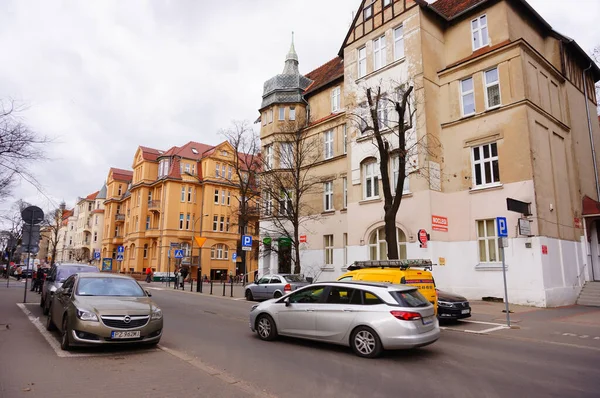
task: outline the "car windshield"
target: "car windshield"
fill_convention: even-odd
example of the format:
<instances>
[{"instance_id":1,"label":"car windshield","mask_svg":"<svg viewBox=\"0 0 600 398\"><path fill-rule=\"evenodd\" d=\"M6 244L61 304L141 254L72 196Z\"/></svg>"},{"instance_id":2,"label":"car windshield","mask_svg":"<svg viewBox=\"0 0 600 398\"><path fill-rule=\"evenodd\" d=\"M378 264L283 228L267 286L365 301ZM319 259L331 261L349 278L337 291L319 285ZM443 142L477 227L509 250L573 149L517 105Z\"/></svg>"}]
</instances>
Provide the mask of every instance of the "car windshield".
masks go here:
<instances>
[{"instance_id":1,"label":"car windshield","mask_svg":"<svg viewBox=\"0 0 600 398\"><path fill-rule=\"evenodd\" d=\"M135 297L144 297L145 293L136 281L128 279L101 277L97 277L93 278L80 278L76 294L80 296L112 296Z\"/></svg>"},{"instance_id":2,"label":"car windshield","mask_svg":"<svg viewBox=\"0 0 600 398\"><path fill-rule=\"evenodd\" d=\"M284 277L287 282L306 282L306 281L302 276L298 275L285 275Z\"/></svg>"},{"instance_id":3,"label":"car windshield","mask_svg":"<svg viewBox=\"0 0 600 398\"><path fill-rule=\"evenodd\" d=\"M425 307L430 304L427 300L419 291L415 289L416 290L402 291L391 291L390 293L396 300L399 304L405 307Z\"/></svg>"},{"instance_id":4,"label":"car windshield","mask_svg":"<svg viewBox=\"0 0 600 398\"><path fill-rule=\"evenodd\" d=\"M74 266L72 267L62 267L57 270L57 281L63 282L71 275L76 273L91 272L99 272L95 267L83 266Z\"/></svg>"}]
</instances>

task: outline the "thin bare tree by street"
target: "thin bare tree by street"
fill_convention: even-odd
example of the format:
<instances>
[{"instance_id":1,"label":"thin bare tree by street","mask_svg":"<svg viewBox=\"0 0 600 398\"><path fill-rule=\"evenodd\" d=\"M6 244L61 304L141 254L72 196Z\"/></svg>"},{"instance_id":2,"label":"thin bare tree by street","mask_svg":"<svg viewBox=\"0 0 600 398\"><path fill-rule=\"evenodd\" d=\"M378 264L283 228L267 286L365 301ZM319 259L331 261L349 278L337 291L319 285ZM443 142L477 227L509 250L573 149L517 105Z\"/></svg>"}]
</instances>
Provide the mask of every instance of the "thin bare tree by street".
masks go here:
<instances>
[{"instance_id":1,"label":"thin bare tree by street","mask_svg":"<svg viewBox=\"0 0 600 398\"><path fill-rule=\"evenodd\" d=\"M373 144L377 149L381 188L383 192L384 225L388 259L399 259L396 218L401 204L406 179L414 174L432 181L440 181L440 168L431 167L427 160L434 158L441 145L437 137L419 131L417 124L417 112L420 102L415 93L414 82L399 83L395 82L386 83L380 82L377 86L364 88L364 101L359 103L355 111L351 116L358 128L360 137L370 137ZM377 178L367 181L365 190L371 194L367 196L379 196L379 182ZM377 170L371 170L374 175Z\"/></svg>"},{"instance_id":2,"label":"thin bare tree by street","mask_svg":"<svg viewBox=\"0 0 600 398\"><path fill-rule=\"evenodd\" d=\"M12 101L0 101L0 198L9 196L14 183L20 178L33 185L36 189L41 191L41 185L30 171L30 166L35 162L46 159L45 150L45 145L51 142L49 138L41 135L30 129L23 121L21 117L24 108L18 106Z\"/></svg>"},{"instance_id":3,"label":"thin bare tree by street","mask_svg":"<svg viewBox=\"0 0 600 398\"><path fill-rule=\"evenodd\" d=\"M56 259L60 235L59 233L63 223L63 216L65 209L65 204L61 203L60 207L52 211L47 212L43 225L47 235L49 244L49 252L51 260L51 265L54 265Z\"/></svg>"}]
</instances>

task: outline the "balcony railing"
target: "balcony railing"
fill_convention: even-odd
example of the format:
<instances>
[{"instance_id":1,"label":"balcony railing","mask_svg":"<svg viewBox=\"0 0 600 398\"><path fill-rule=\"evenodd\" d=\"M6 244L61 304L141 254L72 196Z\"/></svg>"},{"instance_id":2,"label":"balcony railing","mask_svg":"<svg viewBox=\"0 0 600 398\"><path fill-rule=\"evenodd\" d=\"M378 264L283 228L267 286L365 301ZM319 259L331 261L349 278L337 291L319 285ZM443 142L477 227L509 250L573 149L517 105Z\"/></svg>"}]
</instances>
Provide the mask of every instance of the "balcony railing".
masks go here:
<instances>
[{"instance_id":1,"label":"balcony railing","mask_svg":"<svg viewBox=\"0 0 600 398\"><path fill-rule=\"evenodd\" d=\"M125 214L116 214L115 217L115 221L117 221L124 222L125 220Z\"/></svg>"},{"instance_id":2,"label":"balcony railing","mask_svg":"<svg viewBox=\"0 0 600 398\"><path fill-rule=\"evenodd\" d=\"M148 209L154 211L160 211L160 200L150 200L152 201L148 201Z\"/></svg>"}]
</instances>

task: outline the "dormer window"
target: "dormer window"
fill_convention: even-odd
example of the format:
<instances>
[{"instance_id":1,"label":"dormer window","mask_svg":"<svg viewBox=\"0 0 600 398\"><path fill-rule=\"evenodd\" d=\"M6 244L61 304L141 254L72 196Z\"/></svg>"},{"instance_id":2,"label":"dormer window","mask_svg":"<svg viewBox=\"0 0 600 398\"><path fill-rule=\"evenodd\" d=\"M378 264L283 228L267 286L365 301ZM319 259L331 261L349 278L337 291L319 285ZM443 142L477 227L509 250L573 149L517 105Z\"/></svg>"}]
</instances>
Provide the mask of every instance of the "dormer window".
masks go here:
<instances>
[{"instance_id":1,"label":"dormer window","mask_svg":"<svg viewBox=\"0 0 600 398\"><path fill-rule=\"evenodd\" d=\"M222 157L223 156L226 157L228 156L228 152L224 150L221 152Z\"/></svg>"},{"instance_id":2,"label":"dormer window","mask_svg":"<svg viewBox=\"0 0 600 398\"><path fill-rule=\"evenodd\" d=\"M473 47L473 51L488 45L489 43L487 20L487 15L483 15L471 21L472 39Z\"/></svg>"},{"instance_id":3,"label":"dormer window","mask_svg":"<svg viewBox=\"0 0 600 398\"><path fill-rule=\"evenodd\" d=\"M364 8L363 12L365 21L371 18L373 14L373 8L372 4Z\"/></svg>"},{"instance_id":4,"label":"dormer window","mask_svg":"<svg viewBox=\"0 0 600 398\"><path fill-rule=\"evenodd\" d=\"M296 114L295 107L290 107L289 114L289 120L294 121L296 116L295 116Z\"/></svg>"},{"instance_id":5,"label":"dormer window","mask_svg":"<svg viewBox=\"0 0 600 398\"><path fill-rule=\"evenodd\" d=\"M192 153L197 154L199 153L197 149L195 148L191 148Z\"/></svg>"}]
</instances>

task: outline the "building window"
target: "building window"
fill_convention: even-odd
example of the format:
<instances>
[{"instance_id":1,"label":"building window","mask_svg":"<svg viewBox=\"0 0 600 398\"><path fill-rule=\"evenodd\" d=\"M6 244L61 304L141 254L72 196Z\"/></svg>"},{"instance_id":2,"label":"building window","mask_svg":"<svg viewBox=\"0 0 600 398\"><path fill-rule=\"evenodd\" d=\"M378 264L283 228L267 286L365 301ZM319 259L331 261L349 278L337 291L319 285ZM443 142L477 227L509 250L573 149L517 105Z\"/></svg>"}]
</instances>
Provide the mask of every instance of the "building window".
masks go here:
<instances>
[{"instance_id":1,"label":"building window","mask_svg":"<svg viewBox=\"0 0 600 398\"><path fill-rule=\"evenodd\" d=\"M386 47L385 36L381 36L380 38L374 40L373 43L374 66L374 70L377 70L381 68L386 65Z\"/></svg>"},{"instance_id":2,"label":"building window","mask_svg":"<svg viewBox=\"0 0 600 398\"><path fill-rule=\"evenodd\" d=\"M230 228L230 217L227 217L226 220L226 232L229 232Z\"/></svg>"},{"instance_id":3,"label":"building window","mask_svg":"<svg viewBox=\"0 0 600 398\"><path fill-rule=\"evenodd\" d=\"M115 227L114 237L118 237L119 235L119 227L117 227L119 226ZM65 236L66 238L66 235Z\"/></svg>"},{"instance_id":4,"label":"building window","mask_svg":"<svg viewBox=\"0 0 600 398\"><path fill-rule=\"evenodd\" d=\"M273 108L269 109L268 114L269 119L268 122L271 123L273 122L273 109L271 109Z\"/></svg>"},{"instance_id":5,"label":"building window","mask_svg":"<svg viewBox=\"0 0 600 398\"><path fill-rule=\"evenodd\" d=\"M190 165L191 164L187 163L185 165L185 171L186 173L190 173Z\"/></svg>"},{"instance_id":6,"label":"building window","mask_svg":"<svg viewBox=\"0 0 600 398\"><path fill-rule=\"evenodd\" d=\"M179 229L182 230L183 230L184 222L184 214L182 213L180 213L179 224Z\"/></svg>"},{"instance_id":7,"label":"building window","mask_svg":"<svg viewBox=\"0 0 600 398\"><path fill-rule=\"evenodd\" d=\"M264 192L263 196L264 198L264 215L267 216L271 216L272 214L272 202L271 193L269 192Z\"/></svg>"},{"instance_id":8,"label":"building window","mask_svg":"<svg viewBox=\"0 0 600 398\"><path fill-rule=\"evenodd\" d=\"M285 108L283 107L279 107L278 109L279 111L278 120L281 121L285 120Z\"/></svg>"},{"instance_id":9,"label":"building window","mask_svg":"<svg viewBox=\"0 0 600 398\"><path fill-rule=\"evenodd\" d=\"M146 230L149 230L151 226L151 220L150 216L147 216L146 219Z\"/></svg>"},{"instance_id":10,"label":"building window","mask_svg":"<svg viewBox=\"0 0 600 398\"><path fill-rule=\"evenodd\" d=\"M181 189L181 202L185 202L186 189L185 186L182 186Z\"/></svg>"},{"instance_id":11,"label":"building window","mask_svg":"<svg viewBox=\"0 0 600 398\"><path fill-rule=\"evenodd\" d=\"M489 41L488 34L487 19L486 15L484 15L471 21L471 25L473 45L473 51L474 51L482 47L487 46Z\"/></svg>"},{"instance_id":12,"label":"building window","mask_svg":"<svg viewBox=\"0 0 600 398\"><path fill-rule=\"evenodd\" d=\"M232 167L230 166L228 166L228 171L227 169L228 173L227 175L228 180L231 180L232 178Z\"/></svg>"},{"instance_id":13,"label":"building window","mask_svg":"<svg viewBox=\"0 0 600 398\"><path fill-rule=\"evenodd\" d=\"M333 183L334 182L330 181L329 182L325 182L323 185L324 189L323 197L324 211L330 211L334 210L333 203Z\"/></svg>"},{"instance_id":14,"label":"building window","mask_svg":"<svg viewBox=\"0 0 600 398\"><path fill-rule=\"evenodd\" d=\"M343 208L345 209L347 208L348 200L347 194L348 190L347 183L347 177L344 177L342 178L343 182Z\"/></svg>"},{"instance_id":15,"label":"building window","mask_svg":"<svg viewBox=\"0 0 600 398\"><path fill-rule=\"evenodd\" d=\"M229 251L229 247L223 244L218 244L211 247L211 259L223 259L227 260L229 257L228 255Z\"/></svg>"},{"instance_id":16,"label":"building window","mask_svg":"<svg viewBox=\"0 0 600 398\"><path fill-rule=\"evenodd\" d=\"M219 204L219 190L217 189L215 189L214 196L214 204Z\"/></svg>"},{"instance_id":17,"label":"building window","mask_svg":"<svg viewBox=\"0 0 600 398\"><path fill-rule=\"evenodd\" d=\"M324 252L325 266L332 266L333 264L333 235L324 235Z\"/></svg>"},{"instance_id":18,"label":"building window","mask_svg":"<svg viewBox=\"0 0 600 398\"><path fill-rule=\"evenodd\" d=\"M389 120L388 117L388 102L386 97L382 97L379 101L377 107L377 111L378 123L380 130L381 131L387 129Z\"/></svg>"},{"instance_id":19,"label":"building window","mask_svg":"<svg viewBox=\"0 0 600 398\"><path fill-rule=\"evenodd\" d=\"M231 191L227 191L227 206L230 206L231 202Z\"/></svg>"},{"instance_id":20,"label":"building window","mask_svg":"<svg viewBox=\"0 0 600 398\"><path fill-rule=\"evenodd\" d=\"M220 228L219 227L220 232L223 232L224 231L225 217L223 216L220 217L220 222L219 226Z\"/></svg>"},{"instance_id":21,"label":"building window","mask_svg":"<svg viewBox=\"0 0 600 398\"><path fill-rule=\"evenodd\" d=\"M383 0L383 6L386 7L390 5L391 5L392 1L393 0Z\"/></svg>"},{"instance_id":22,"label":"building window","mask_svg":"<svg viewBox=\"0 0 600 398\"><path fill-rule=\"evenodd\" d=\"M486 104L487 109L489 109L500 106L501 102L499 81L498 70L499 69L495 68L484 72Z\"/></svg>"},{"instance_id":23,"label":"building window","mask_svg":"<svg viewBox=\"0 0 600 398\"><path fill-rule=\"evenodd\" d=\"M218 229L218 216L216 215L214 216L213 217L213 231L217 231Z\"/></svg>"},{"instance_id":24,"label":"building window","mask_svg":"<svg viewBox=\"0 0 600 398\"><path fill-rule=\"evenodd\" d=\"M97 242L97 232L94 232L93 242Z\"/></svg>"},{"instance_id":25,"label":"building window","mask_svg":"<svg viewBox=\"0 0 600 398\"><path fill-rule=\"evenodd\" d=\"M289 191L282 190L280 195L279 206L279 213L283 215L287 214L291 214L293 206L292 205L292 193Z\"/></svg>"},{"instance_id":26,"label":"building window","mask_svg":"<svg viewBox=\"0 0 600 398\"><path fill-rule=\"evenodd\" d=\"M343 266L347 266L348 257L347 253L348 239L348 235L347 233L343 233Z\"/></svg>"},{"instance_id":27,"label":"building window","mask_svg":"<svg viewBox=\"0 0 600 398\"><path fill-rule=\"evenodd\" d=\"M473 79L468 77L467 79L461 80L460 84L461 94L461 99L462 115L467 116L475 113L475 105L474 96Z\"/></svg>"},{"instance_id":28,"label":"building window","mask_svg":"<svg viewBox=\"0 0 600 398\"><path fill-rule=\"evenodd\" d=\"M186 225L185 229L188 230L190 229L190 213L187 213L186 218Z\"/></svg>"},{"instance_id":29,"label":"building window","mask_svg":"<svg viewBox=\"0 0 600 398\"><path fill-rule=\"evenodd\" d=\"M373 13L373 9L372 5L368 5L370 6L365 7L363 11L364 16L364 20L367 20L372 17Z\"/></svg>"},{"instance_id":30,"label":"building window","mask_svg":"<svg viewBox=\"0 0 600 398\"><path fill-rule=\"evenodd\" d=\"M148 244L144 244L143 249L143 258L146 259L148 254Z\"/></svg>"},{"instance_id":31,"label":"building window","mask_svg":"<svg viewBox=\"0 0 600 398\"><path fill-rule=\"evenodd\" d=\"M364 199L371 199L379 197L379 179L376 168L378 164L375 162L365 163L363 167L364 181Z\"/></svg>"},{"instance_id":32,"label":"building window","mask_svg":"<svg viewBox=\"0 0 600 398\"><path fill-rule=\"evenodd\" d=\"M347 124L345 124L342 126L343 134L343 154L347 154Z\"/></svg>"},{"instance_id":33,"label":"building window","mask_svg":"<svg viewBox=\"0 0 600 398\"><path fill-rule=\"evenodd\" d=\"M216 163L215 168L215 177L218 178L220 177L220 164L218 163Z\"/></svg>"},{"instance_id":34,"label":"building window","mask_svg":"<svg viewBox=\"0 0 600 398\"><path fill-rule=\"evenodd\" d=\"M267 116L266 112L263 112L262 117L261 117L263 122L263 126L266 126L267 124Z\"/></svg>"},{"instance_id":35,"label":"building window","mask_svg":"<svg viewBox=\"0 0 600 398\"><path fill-rule=\"evenodd\" d=\"M497 147L497 142L476 147L473 147L472 152L473 173L474 177L474 186L478 187L482 187L491 185L495 185L500 183Z\"/></svg>"},{"instance_id":36,"label":"building window","mask_svg":"<svg viewBox=\"0 0 600 398\"><path fill-rule=\"evenodd\" d=\"M366 47L361 47L363 48L358 49L358 78L364 77L367 73L366 52Z\"/></svg>"},{"instance_id":37,"label":"building window","mask_svg":"<svg viewBox=\"0 0 600 398\"><path fill-rule=\"evenodd\" d=\"M296 114L295 107L290 107L289 114L289 119L290 121L294 121L296 117Z\"/></svg>"},{"instance_id":38,"label":"building window","mask_svg":"<svg viewBox=\"0 0 600 398\"><path fill-rule=\"evenodd\" d=\"M221 178L226 178L226 166L224 163L221 167Z\"/></svg>"},{"instance_id":39,"label":"building window","mask_svg":"<svg viewBox=\"0 0 600 398\"><path fill-rule=\"evenodd\" d=\"M225 190L221 190L221 204L224 205L225 205L226 201L226 192Z\"/></svg>"},{"instance_id":40,"label":"building window","mask_svg":"<svg viewBox=\"0 0 600 398\"><path fill-rule=\"evenodd\" d=\"M390 178L391 178L392 195L395 195L397 189L399 173L400 157L399 155L393 155L390 162L391 168ZM403 193L409 193L409 177L405 176L403 188Z\"/></svg>"},{"instance_id":41,"label":"building window","mask_svg":"<svg viewBox=\"0 0 600 398\"><path fill-rule=\"evenodd\" d=\"M332 113L338 112L340 110L341 106L341 97L340 88L339 86L332 89L331 93Z\"/></svg>"},{"instance_id":42,"label":"building window","mask_svg":"<svg viewBox=\"0 0 600 398\"><path fill-rule=\"evenodd\" d=\"M191 167L191 174L194 175L195 175L195 164L192 164Z\"/></svg>"},{"instance_id":43,"label":"building window","mask_svg":"<svg viewBox=\"0 0 600 398\"><path fill-rule=\"evenodd\" d=\"M324 157L325 159L329 159L333 157L333 130L330 130L324 133Z\"/></svg>"},{"instance_id":44,"label":"building window","mask_svg":"<svg viewBox=\"0 0 600 398\"><path fill-rule=\"evenodd\" d=\"M273 149L272 144L270 145L265 146L265 154L266 168L269 170L273 168Z\"/></svg>"},{"instance_id":45,"label":"building window","mask_svg":"<svg viewBox=\"0 0 600 398\"><path fill-rule=\"evenodd\" d=\"M481 263L497 262L501 261L501 254L499 248L499 242L496 233L496 219L488 219L486 220L477 220L477 231L479 254L479 259Z\"/></svg>"},{"instance_id":46,"label":"building window","mask_svg":"<svg viewBox=\"0 0 600 398\"><path fill-rule=\"evenodd\" d=\"M94 225L98 225L98 217L97 214L94 218Z\"/></svg>"},{"instance_id":47,"label":"building window","mask_svg":"<svg viewBox=\"0 0 600 398\"><path fill-rule=\"evenodd\" d=\"M293 151L293 147L291 142L280 142L279 145L279 158L280 168L289 169L293 167L293 163L294 156Z\"/></svg>"},{"instance_id":48,"label":"building window","mask_svg":"<svg viewBox=\"0 0 600 398\"><path fill-rule=\"evenodd\" d=\"M188 202L192 202L192 187L188 187L188 193L187 200Z\"/></svg>"},{"instance_id":49,"label":"building window","mask_svg":"<svg viewBox=\"0 0 600 398\"><path fill-rule=\"evenodd\" d=\"M369 238L369 255L370 260L387 260L387 247L386 236L384 227L382 227L372 232ZM403 231L398 228L396 230L398 245L398 251L399 259L407 259L406 241L407 242L406 236Z\"/></svg>"}]
</instances>

